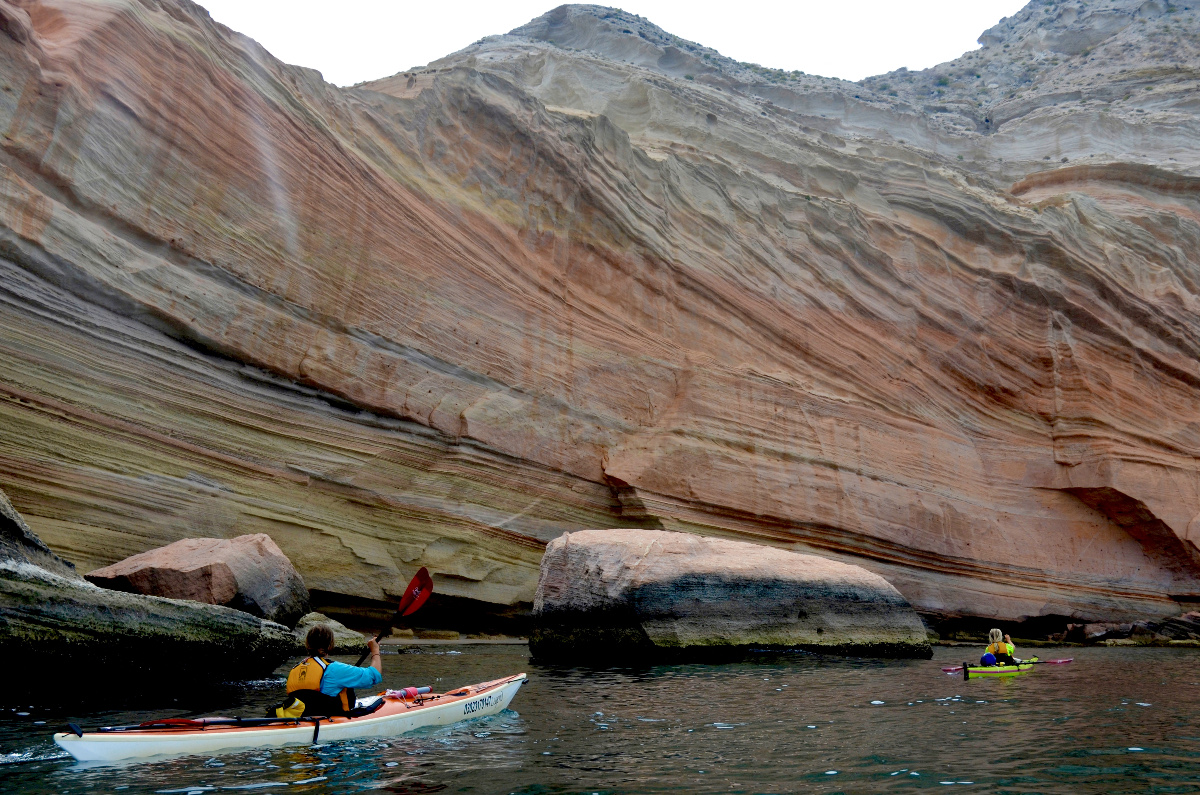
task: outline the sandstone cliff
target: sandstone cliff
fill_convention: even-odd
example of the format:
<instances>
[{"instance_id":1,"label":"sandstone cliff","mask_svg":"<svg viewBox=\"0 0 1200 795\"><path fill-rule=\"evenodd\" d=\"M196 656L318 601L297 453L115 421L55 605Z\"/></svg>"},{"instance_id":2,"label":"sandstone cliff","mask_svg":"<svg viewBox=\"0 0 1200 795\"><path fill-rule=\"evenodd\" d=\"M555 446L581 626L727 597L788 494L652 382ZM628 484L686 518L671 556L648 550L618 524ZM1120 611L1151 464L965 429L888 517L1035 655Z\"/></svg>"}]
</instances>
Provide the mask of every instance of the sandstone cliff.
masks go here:
<instances>
[{"instance_id":1,"label":"sandstone cliff","mask_svg":"<svg viewBox=\"0 0 1200 795\"><path fill-rule=\"evenodd\" d=\"M1200 596L1200 262L1200 151L1196 113L1197 11L1152 0L1037 3L985 34L983 50L932 70L847 83L738 64L617 10L571 5L421 69L346 90L325 84L314 71L285 65L185 0L0 0L0 479L38 536L86 570L188 536L272 535L314 591L384 599L426 564L441 593L508 605L532 600L543 544L565 530L620 526L661 527L764 542L841 559L881 573L917 608L932 614L1120 620L1173 613Z\"/></svg>"}]
</instances>

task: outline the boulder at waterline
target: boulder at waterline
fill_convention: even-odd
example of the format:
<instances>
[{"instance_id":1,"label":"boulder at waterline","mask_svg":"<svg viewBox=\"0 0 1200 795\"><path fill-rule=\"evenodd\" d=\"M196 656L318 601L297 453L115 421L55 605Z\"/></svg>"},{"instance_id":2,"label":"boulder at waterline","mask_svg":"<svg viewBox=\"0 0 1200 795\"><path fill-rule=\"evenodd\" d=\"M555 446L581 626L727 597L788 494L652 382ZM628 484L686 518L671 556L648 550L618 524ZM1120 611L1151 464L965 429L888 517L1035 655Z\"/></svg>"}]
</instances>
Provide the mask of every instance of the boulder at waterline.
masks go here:
<instances>
[{"instance_id":1,"label":"boulder at waterline","mask_svg":"<svg viewBox=\"0 0 1200 795\"><path fill-rule=\"evenodd\" d=\"M191 689L198 684L265 677L294 652L294 637L286 627L231 608L106 590L81 580L71 579L21 561L0 561L0 643L9 659L18 660L23 669L37 672L38 681L76 687L85 672L88 690L132 686L146 688L169 686ZM29 687L23 687L18 697L23 701L37 696Z\"/></svg>"},{"instance_id":2,"label":"boulder at waterline","mask_svg":"<svg viewBox=\"0 0 1200 795\"><path fill-rule=\"evenodd\" d=\"M310 609L308 592L303 580L288 558L268 535L260 533L230 539L190 538L132 556L112 565L89 572L85 579L107 589L229 606L291 627Z\"/></svg>"},{"instance_id":3,"label":"boulder at waterline","mask_svg":"<svg viewBox=\"0 0 1200 795\"><path fill-rule=\"evenodd\" d=\"M308 632L315 626L319 624L327 624L333 633L335 644L333 654L360 654L367 650L366 638L362 634L348 628L339 622L326 616L319 612L311 612L301 617L293 632L297 645L297 650L302 653L306 650L305 641Z\"/></svg>"},{"instance_id":4,"label":"boulder at waterline","mask_svg":"<svg viewBox=\"0 0 1200 795\"><path fill-rule=\"evenodd\" d=\"M859 567L770 547L680 533L648 530L614 529L566 533L548 544L542 563L534 605L535 628L529 641L537 659L586 660L638 657L689 657L734 653L754 648L797 648L839 655L929 658L932 654L923 622L900 593L883 578Z\"/></svg>"},{"instance_id":5,"label":"boulder at waterline","mask_svg":"<svg viewBox=\"0 0 1200 795\"><path fill-rule=\"evenodd\" d=\"M256 678L269 674L294 651L294 638L286 627L231 608L106 590L85 581L68 562L53 554L11 505L6 495L0 490L0 649L26 671L35 672L39 682L64 684L77 699L80 676L86 674L86 697L118 696L130 688L152 690L164 687L191 688L198 684ZM0 702L19 699L22 703L62 699L62 693L38 692L27 686L0 690Z\"/></svg>"}]
</instances>

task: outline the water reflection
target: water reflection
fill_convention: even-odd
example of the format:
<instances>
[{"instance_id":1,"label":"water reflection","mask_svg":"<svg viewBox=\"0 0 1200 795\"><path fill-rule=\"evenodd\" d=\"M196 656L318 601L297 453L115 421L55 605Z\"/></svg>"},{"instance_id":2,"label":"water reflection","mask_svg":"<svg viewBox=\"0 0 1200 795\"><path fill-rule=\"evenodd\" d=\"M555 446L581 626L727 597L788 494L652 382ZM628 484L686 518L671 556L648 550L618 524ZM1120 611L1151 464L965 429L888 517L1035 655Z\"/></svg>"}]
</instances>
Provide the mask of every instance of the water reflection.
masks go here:
<instances>
[{"instance_id":1,"label":"water reflection","mask_svg":"<svg viewBox=\"0 0 1200 795\"><path fill-rule=\"evenodd\" d=\"M9 710L0 717L0 790L7 792L227 792L285 789L290 792L718 792L878 792L969 787L997 792L1200 792L1200 654L1193 650L1074 649L1075 665L1043 668L1021 677L964 681L941 673L940 666L960 661L961 650L940 650L934 662L838 661L802 655L776 655L742 663L609 669L545 669L530 665L524 647L462 647L386 656L386 687L431 684L440 690L528 669L532 678L508 711L491 718L389 739L112 766L84 766L63 758L49 741L49 730L71 719L90 725L131 722L172 710L149 710L146 703L85 712L63 707ZM257 714L276 697L282 678L170 705L174 714Z\"/></svg>"}]
</instances>

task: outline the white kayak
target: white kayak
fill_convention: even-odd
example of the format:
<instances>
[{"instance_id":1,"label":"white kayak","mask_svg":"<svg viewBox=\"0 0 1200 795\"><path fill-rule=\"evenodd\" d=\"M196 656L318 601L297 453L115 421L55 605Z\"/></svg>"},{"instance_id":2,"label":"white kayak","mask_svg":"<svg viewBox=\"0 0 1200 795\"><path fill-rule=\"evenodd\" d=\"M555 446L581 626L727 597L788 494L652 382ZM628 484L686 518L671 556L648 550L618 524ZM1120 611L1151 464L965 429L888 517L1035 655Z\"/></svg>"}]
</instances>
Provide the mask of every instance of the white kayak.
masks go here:
<instances>
[{"instance_id":1,"label":"white kayak","mask_svg":"<svg viewBox=\"0 0 1200 795\"><path fill-rule=\"evenodd\" d=\"M428 695L384 696L382 707L363 717L308 718L262 725L267 720L223 718L160 721L154 726L107 727L92 731L83 731L73 726L74 731L54 735L55 742L78 760L106 762L150 757L201 754L207 755L248 748L308 745L318 742L389 737L426 727L449 725L460 721L494 715L505 709L527 678L521 673L507 678L464 687L441 694Z\"/></svg>"}]
</instances>

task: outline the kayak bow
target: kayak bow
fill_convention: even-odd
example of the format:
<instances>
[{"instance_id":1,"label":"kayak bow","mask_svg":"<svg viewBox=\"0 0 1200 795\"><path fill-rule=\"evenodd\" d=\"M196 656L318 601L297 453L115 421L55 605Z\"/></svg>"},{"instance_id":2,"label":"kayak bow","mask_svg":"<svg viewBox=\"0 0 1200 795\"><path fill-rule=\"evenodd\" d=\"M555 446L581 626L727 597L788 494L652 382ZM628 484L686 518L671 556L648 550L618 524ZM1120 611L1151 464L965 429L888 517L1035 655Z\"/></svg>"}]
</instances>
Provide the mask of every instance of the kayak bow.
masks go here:
<instances>
[{"instance_id":1,"label":"kayak bow","mask_svg":"<svg viewBox=\"0 0 1200 795\"><path fill-rule=\"evenodd\" d=\"M327 741L390 737L425 727L450 725L459 721L494 715L506 708L527 678L522 672L506 678L463 687L438 695L384 695L381 708L361 717L305 718L296 719L238 718L167 719L134 726L109 727L87 732L72 724L70 732L54 734L54 741L77 760L105 762L170 755L213 754L248 748L315 744L318 740Z\"/></svg>"}]
</instances>

